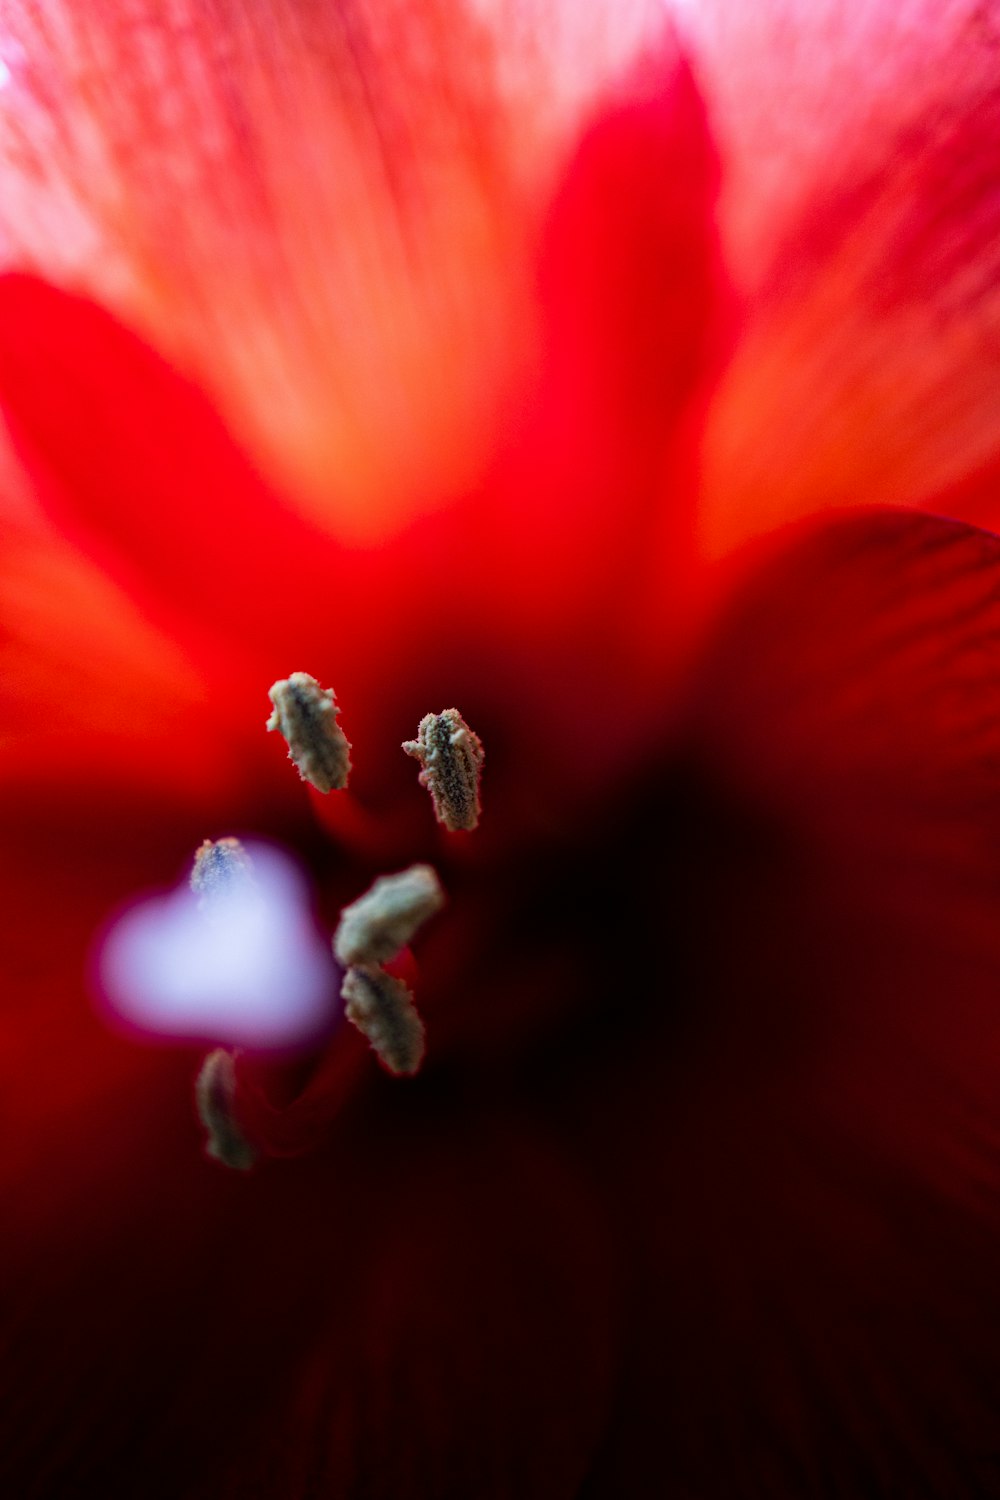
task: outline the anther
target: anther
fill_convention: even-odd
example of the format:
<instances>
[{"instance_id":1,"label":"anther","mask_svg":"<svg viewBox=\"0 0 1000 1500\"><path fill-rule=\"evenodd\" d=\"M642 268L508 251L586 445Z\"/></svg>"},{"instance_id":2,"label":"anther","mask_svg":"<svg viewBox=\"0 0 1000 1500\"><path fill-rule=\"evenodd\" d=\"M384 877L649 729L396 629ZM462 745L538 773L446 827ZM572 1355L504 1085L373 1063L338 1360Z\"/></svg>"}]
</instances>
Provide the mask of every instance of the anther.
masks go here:
<instances>
[{"instance_id":1,"label":"anther","mask_svg":"<svg viewBox=\"0 0 1000 1500\"><path fill-rule=\"evenodd\" d=\"M198 898L198 905L201 910L209 909L216 898L253 882L253 869L250 857L237 838L229 837L214 841L206 839L196 852L190 879L191 889Z\"/></svg>"},{"instance_id":2,"label":"anther","mask_svg":"<svg viewBox=\"0 0 1000 1500\"><path fill-rule=\"evenodd\" d=\"M381 964L395 955L408 944L418 929L445 904L445 895L435 871L427 864L417 864L397 874L379 877L365 894L342 910L334 939L334 951L339 962L345 966Z\"/></svg>"},{"instance_id":3,"label":"anther","mask_svg":"<svg viewBox=\"0 0 1000 1500\"><path fill-rule=\"evenodd\" d=\"M268 730L279 730L289 745L289 757L295 764L302 778L324 793L346 787L351 768L350 745L337 722L339 710L332 690L322 689L314 678L304 672L294 672L289 678L275 682L268 692L274 708L266 724Z\"/></svg>"},{"instance_id":4,"label":"anther","mask_svg":"<svg viewBox=\"0 0 1000 1500\"><path fill-rule=\"evenodd\" d=\"M436 818L448 831L471 830L477 827L480 812L479 785L484 753L482 743L455 707L436 714L427 714L419 723L417 740L404 742L402 748L409 755L420 761L422 768L418 780L430 793Z\"/></svg>"},{"instance_id":5,"label":"anther","mask_svg":"<svg viewBox=\"0 0 1000 1500\"><path fill-rule=\"evenodd\" d=\"M373 965L359 965L347 969L341 990L346 1016L367 1039L384 1067L393 1074L412 1075L418 1071L425 1052L425 1034L423 1024L414 1005L411 991L403 981Z\"/></svg>"},{"instance_id":6,"label":"anther","mask_svg":"<svg viewBox=\"0 0 1000 1500\"><path fill-rule=\"evenodd\" d=\"M207 1133L206 1154L225 1166L240 1171L250 1170L257 1158L257 1153L244 1137L235 1119L233 1105L236 1084L234 1055L224 1048L217 1048L206 1056L195 1082L195 1099L198 1116Z\"/></svg>"}]
</instances>

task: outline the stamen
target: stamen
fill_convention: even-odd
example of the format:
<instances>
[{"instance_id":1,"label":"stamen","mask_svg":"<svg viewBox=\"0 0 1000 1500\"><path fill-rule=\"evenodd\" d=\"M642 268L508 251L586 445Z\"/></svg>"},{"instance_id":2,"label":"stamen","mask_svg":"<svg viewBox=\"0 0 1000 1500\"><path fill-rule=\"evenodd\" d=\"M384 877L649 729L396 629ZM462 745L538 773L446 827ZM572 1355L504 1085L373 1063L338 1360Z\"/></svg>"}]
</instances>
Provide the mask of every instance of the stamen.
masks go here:
<instances>
[{"instance_id":1,"label":"stamen","mask_svg":"<svg viewBox=\"0 0 1000 1500\"><path fill-rule=\"evenodd\" d=\"M341 990L347 1017L367 1039L384 1067L393 1074L412 1075L418 1071L425 1052L425 1034L423 1024L413 1003L412 993L404 982L374 965L360 965L347 969Z\"/></svg>"},{"instance_id":2,"label":"stamen","mask_svg":"<svg viewBox=\"0 0 1000 1500\"><path fill-rule=\"evenodd\" d=\"M418 780L430 791L436 819L449 831L476 829L480 813L479 784L484 755L483 744L454 707L437 714L428 714L420 721L417 740L403 742L402 750L420 761L422 768Z\"/></svg>"},{"instance_id":3,"label":"stamen","mask_svg":"<svg viewBox=\"0 0 1000 1500\"><path fill-rule=\"evenodd\" d=\"M207 1131L206 1154L232 1170L248 1171L256 1162L257 1153L244 1137L235 1119L233 1108L235 1093L235 1060L233 1054L224 1048L217 1048L206 1056L195 1083L195 1099L199 1119Z\"/></svg>"},{"instance_id":4,"label":"stamen","mask_svg":"<svg viewBox=\"0 0 1000 1500\"><path fill-rule=\"evenodd\" d=\"M304 672L294 672L289 678L275 682L268 692L275 709L265 725L268 730L279 730L289 745L289 757L295 764L302 778L324 793L346 787L351 768L350 745L336 721L340 712L332 690L322 689L314 678Z\"/></svg>"},{"instance_id":5,"label":"stamen","mask_svg":"<svg viewBox=\"0 0 1000 1500\"><path fill-rule=\"evenodd\" d=\"M407 945L420 926L444 905L445 895L435 871L427 864L417 864L402 872L378 878L364 895L342 910L334 939L334 952L342 965L377 965L391 958Z\"/></svg>"},{"instance_id":6,"label":"stamen","mask_svg":"<svg viewBox=\"0 0 1000 1500\"><path fill-rule=\"evenodd\" d=\"M191 889L199 899L198 904L200 910L209 909L216 898L253 884L253 867L250 857L239 840L232 836L215 841L206 839L196 852L190 879Z\"/></svg>"}]
</instances>

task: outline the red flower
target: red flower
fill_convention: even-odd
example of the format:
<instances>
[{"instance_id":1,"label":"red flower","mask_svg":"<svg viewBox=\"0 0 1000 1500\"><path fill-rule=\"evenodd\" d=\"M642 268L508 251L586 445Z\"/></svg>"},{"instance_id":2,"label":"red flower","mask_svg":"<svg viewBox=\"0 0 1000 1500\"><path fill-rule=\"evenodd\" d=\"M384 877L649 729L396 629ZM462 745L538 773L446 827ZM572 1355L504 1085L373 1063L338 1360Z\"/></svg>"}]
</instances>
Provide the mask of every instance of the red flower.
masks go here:
<instances>
[{"instance_id":1,"label":"red flower","mask_svg":"<svg viewBox=\"0 0 1000 1500\"><path fill-rule=\"evenodd\" d=\"M6 1396L0 1474L16 1496L520 1496L999 1494L998 1452L998 896L1000 542L961 522L871 508L787 529L713 568L699 550L792 516L870 498L986 509L986 403L942 410L932 481L911 491L903 419L878 409L892 482L882 494L865 422L883 382L861 376L773 421L782 368L819 369L807 329L824 330L821 302L874 327L885 350L957 264L953 320L894 368L912 392L934 390L934 369L983 374L963 340L981 312L966 275L997 214L982 150L953 217L948 193L971 132L991 127L983 74L950 93L949 130L911 133L903 162L786 219L773 271L740 193L710 46L699 55L732 176L722 218L738 284L724 278L715 237L716 164L696 86L669 47L646 56L581 137L543 224L534 297L518 277L535 238L525 209L483 281L527 349L463 315L419 386L402 375L373 428L380 361L428 347L404 329L367 350L358 309L380 306L366 271L382 235L360 239L359 278L328 365L376 372L337 405L328 449L292 421L304 370L324 368L321 337L285 368L272 348L245 366L238 330L200 357L210 384L241 368L228 413L263 451L253 381L273 392L286 469L322 489L348 429L362 432L342 485L353 541L336 540L246 458L199 389L95 303L22 274L0 282L0 390L26 483L22 512L9 511L2 817L7 861L2 1069ZM439 870L449 905L414 942L428 1058L413 1080L388 1077L350 1026L299 1060L240 1059L233 1114L264 1160L245 1175L206 1160L191 1097L197 1054L116 1035L92 1010L84 972L97 930L121 901L181 871L204 836L276 837L309 869L325 926L378 875L422 859ZM269 683L300 668L335 686L355 764L348 793L306 794L263 724ZM456 703L487 746L481 827L444 835L400 745L425 713ZM727 467L752 408L770 417L759 442L789 446L781 510L764 514L759 477ZM421 232L416 281L469 204L445 173L454 219L401 215ZM358 160L407 161L402 120L383 104ZM178 257L178 351L194 324L202 269ZM830 239L870 256L851 281L811 274ZM162 327L153 287L136 275L146 326ZM332 227L326 199L289 244ZM143 207L176 214L179 194L159 184ZM310 249L324 322L337 300ZM462 383L481 336L483 392ZM230 17L234 59L256 56ZM737 352L716 387L725 337Z\"/></svg>"}]
</instances>

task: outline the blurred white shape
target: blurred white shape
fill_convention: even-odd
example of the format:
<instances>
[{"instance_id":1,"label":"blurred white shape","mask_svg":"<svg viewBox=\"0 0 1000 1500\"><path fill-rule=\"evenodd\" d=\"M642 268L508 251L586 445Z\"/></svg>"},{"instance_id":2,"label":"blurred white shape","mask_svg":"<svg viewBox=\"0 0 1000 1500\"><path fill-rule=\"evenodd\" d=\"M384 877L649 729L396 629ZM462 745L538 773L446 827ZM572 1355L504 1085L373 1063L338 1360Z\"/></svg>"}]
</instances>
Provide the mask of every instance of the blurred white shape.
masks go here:
<instances>
[{"instance_id":1,"label":"blurred white shape","mask_svg":"<svg viewBox=\"0 0 1000 1500\"><path fill-rule=\"evenodd\" d=\"M318 1038L332 1024L340 978L328 944L315 929L305 879L291 858L268 845L245 843L253 868L253 881L236 881L215 894L208 908L186 885L169 893L139 901L116 920L104 936L98 960L99 978L107 1002L114 1014L143 1033L256 1048L287 1048Z\"/></svg>"}]
</instances>

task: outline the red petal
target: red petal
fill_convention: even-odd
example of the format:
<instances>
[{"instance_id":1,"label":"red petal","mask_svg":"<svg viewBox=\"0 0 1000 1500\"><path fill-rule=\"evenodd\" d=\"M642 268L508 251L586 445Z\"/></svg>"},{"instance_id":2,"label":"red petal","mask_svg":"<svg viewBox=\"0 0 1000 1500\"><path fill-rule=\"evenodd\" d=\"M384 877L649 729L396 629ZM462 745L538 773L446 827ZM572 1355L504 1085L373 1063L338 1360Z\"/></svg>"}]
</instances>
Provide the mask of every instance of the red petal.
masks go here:
<instances>
[{"instance_id":1,"label":"red petal","mask_svg":"<svg viewBox=\"0 0 1000 1500\"><path fill-rule=\"evenodd\" d=\"M793 543L783 538L773 562L760 561L748 587L738 594L703 671L700 702L711 726L713 755L724 755L728 773L838 838L844 832L839 805L831 807L831 793L842 787L860 816L916 818L931 832L935 815L941 834L961 815L976 813L992 794L1000 741L995 653L991 633L1000 617L1000 542L989 534L958 523L913 515L878 512L825 525ZM880 825L865 825L869 843Z\"/></svg>"},{"instance_id":2,"label":"red petal","mask_svg":"<svg viewBox=\"0 0 1000 1500\"><path fill-rule=\"evenodd\" d=\"M209 632L233 654L270 643L268 658L280 675L295 631L328 616L326 588L334 546L283 507L234 443L206 398L141 341L94 304L22 275L0 278L0 395L14 438L38 488L64 532L186 640Z\"/></svg>"},{"instance_id":3,"label":"red petal","mask_svg":"<svg viewBox=\"0 0 1000 1500\"><path fill-rule=\"evenodd\" d=\"M722 292L713 221L715 165L701 106L687 70L669 45L623 83L583 141L552 209L544 266L546 345L539 378L486 491L413 529L401 542L396 576L419 582L392 647L397 674L430 683L436 680L487 738L487 788L507 768L525 817L543 830L570 804L619 776L626 775L664 697L664 657L676 650L699 575L690 562L693 486L688 470L704 392L720 336ZM420 668L403 672L402 643L409 634Z\"/></svg>"},{"instance_id":4,"label":"red petal","mask_svg":"<svg viewBox=\"0 0 1000 1500\"><path fill-rule=\"evenodd\" d=\"M51 530L40 524L7 520L0 563L0 674L4 687L0 711L3 777L28 776L51 787L98 778L160 786L169 778L175 793L209 797L229 768L219 764L203 683L175 646L143 619L131 601Z\"/></svg>"},{"instance_id":5,"label":"red petal","mask_svg":"<svg viewBox=\"0 0 1000 1500\"><path fill-rule=\"evenodd\" d=\"M98 6L51 0L41 7L16 0L3 14L5 85L0 92L1 238L18 263L105 301L202 380L249 448L288 486L357 531L380 531L385 518L455 490L479 465L490 440L496 395L522 353L528 237L579 113L643 38L630 3L512 12L509 6L343 0L325 5L279 0L206 8L196 0L106 0Z\"/></svg>"},{"instance_id":6,"label":"red petal","mask_svg":"<svg viewBox=\"0 0 1000 1500\"><path fill-rule=\"evenodd\" d=\"M509 583L524 590L532 628L579 630L581 614L598 619L606 650L620 631L637 650L635 619L644 590L675 595L689 562L692 499L691 449L709 377L720 355L725 297L715 227L716 161L699 94L670 41L633 73L584 136L551 210L540 266L544 346L539 380L505 487L491 546L509 549Z\"/></svg>"},{"instance_id":7,"label":"red petal","mask_svg":"<svg viewBox=\"0 0 1000 1500\"><path fill-rule=\"evenodd\" d=\"M264 1495L293 1500L319 1492L387 1500L424 1497L432 1486L440 1495L513 1494L547 1499L578 1494L603 1426L611 1374L610 1299L602 1231L580 1186L539 1133L522 1136L516 1115L505 1106L502 1118L481 1120L463 1107L461 1118L424 1131L410 1107L398 1116L364 1166L343 1155L329 1158L315 1189L331 1194L326 1210L305 1206L305 1181L297 1191L313 1242L306 1259L317 1292L310 1344L286 1371L261 1427L233 1449L220 1481L194 1493L240 1497L252 1479ZM294 1253L289 1246L287 1275L294 1278ZM357 1227L345 1235L345 1211Z\"/></svg>"},{"instance_id":8,"label":"red petal","mask_svg":"<svg viewBox=\"0 0 1000 1500\"><path fill-rule=\"evenodd\" d=\"M622 980L636 1000L625 1037L605 1027L600 1109L588 1088L568 1129L589 1132L623 1231L633 1334L630 1372L596 1494L680 1493L705 1497L894 1494L951 1497L997 1493L1000 1367L1000 1005L1000 543L990 536L923 517L874 515L833 525L789 547L757 575L722 625L674 763L663 762L641 805L655 851L633 877L647 909L662 913L655 959Z\"/></svg>"},{"instance_id":9,"label":"red petal","mask_svg":"<svg viewBox=\"0 0 1000 1500\"><path fill-rule=\"evenodd\" d=\"M388 784L384 759L431 703L469 693L517 747L525 792L537 807L609 775L646 735L640 657L669 638L661 616L677 617L683 553L676 540L691 516L676 492L715 335L714 168L701 110L688 75L671 50L628 81L583 144L552 217L547 267L551 328L539 403L515 460L497 472L492 492L435 517L377 551L340 552L285 512L238 452L200 393L95 307L20 277L0 288L8 312L0 337L0 389L25 452L50 492L61 520L197 649L205 673L205 642L192 636L192 622L212 629L233 655L249 647L257 691L298 664L329 676L354 715L353 727L384 749L356 759L369 789ZM381 689L387 670L412 686L412 710L389 723L399 698ZM608 726L600 739L578 735L598 699ZM139 474L145 503L135 504ZM676 488L662 500L668 475Z\"/></svg>"},{"instance_id":10,"label":"red petal","mask_svg":"<svg viewBox=\"0 0 1000 1500\"><path fill-rule=\"evenodd\" d=\"M704 72L729 168L726 210L730 253L748 302L746 333L714 413L706 454L704 536L711 551L726 549L741 538L817 509L856 503L935 504L936 493L979 467L1000 449L996 402L1000 204L995 171L1000 131L993 6L910 0L904 5L727 7L729 21L709 20Z\"/></svg>"},{"instance_id":11,"label":"red petal","mask_svg":"<svg viewBox=\"0 0 1000 1500\"><path fill-rule=\"evenodd\" d=\"M506 588L501 560L487 559L479 598L462 598L473 585L464 551L471 539L482 545L484 516L471 503L454 516L434 518L383 547L350 552L291 512L256 474L202 393L98 306L26 277L0 278L0 397L31 475L61 530L129 592L131 614L151 616L170 638L167 653L194 684L194 702L178 720L163 703L154 746L138 743L149 663L95 654L89 697L114 717L126 709L123 742L115 747L89 733L75 753L78 777L111 752L106 769L114 776L125 754L149 782L158 774L177 794L182 762L205 773L199 799L228 774L234 801L251 822L270 799L266 787L297 790L277 738L264 735L268 684L293 670L309 670L334 686L347 713L346 729L356 748L352 793L371 803L375 817L399 801L419 820L427 800L399 747L426 711L457 701L503 724L526 766L538 762L537 725L524 717L530 695L546 689L535 638L520 643L520 655L506 639L509 620L523 609L524 598ZM72 656L95 639L83 596L64 585L43 611L43 624L12 675L12 684L36 684L60 639ZM32 727L36 770L65 758L65 716L38 715ZM54 566L43 539L38 545L35 570L41 583ZM133 648L158 637L144 621L133 635ZM172 742L179 760L175 778L170 760Z\"/></svg>"},{"instance_id":12,"label":"red petal","mask_svg":"<svg viewBox=\"0 0 1000 1500\"><path fill-rule=\"evenodd\" d=\"M422 593L448 607L433 548L422 558L403 541L392 549L349 552L293 512L258 475L202 392L97 305L25 276L0 277L0 400L29 473L64 538L75 543L130 596L132 609L156 621L202 696L177 754L204 754L206 774L217 749L238 797L264 766L291 791L292 778L264 733L269 683L293 670L309 670L331 682L351 711L350 735L360 734L357 762L362 765L367 720L373 718L383 742L369 766L375 786L386 755L404 760L397 747L413 726L397 715L386 730L382 694L371 690L401 649L420 648L419 634L411 628ZM46 650L61 633L84 649L92 630L65 588L50 607L59 627L46 632ZM102 696L142 697L142 672L116 674L106 652L93 665L108 678ZM51 761L56 723L36 726ZM37 676L41 666L35 659L22 673ZM93 761L98 754L92 742L84 749Z\"/></svg>"}]
</instances>

